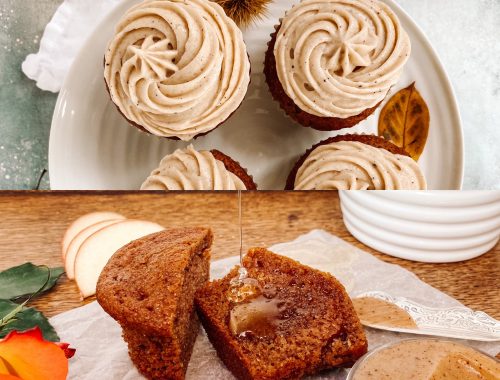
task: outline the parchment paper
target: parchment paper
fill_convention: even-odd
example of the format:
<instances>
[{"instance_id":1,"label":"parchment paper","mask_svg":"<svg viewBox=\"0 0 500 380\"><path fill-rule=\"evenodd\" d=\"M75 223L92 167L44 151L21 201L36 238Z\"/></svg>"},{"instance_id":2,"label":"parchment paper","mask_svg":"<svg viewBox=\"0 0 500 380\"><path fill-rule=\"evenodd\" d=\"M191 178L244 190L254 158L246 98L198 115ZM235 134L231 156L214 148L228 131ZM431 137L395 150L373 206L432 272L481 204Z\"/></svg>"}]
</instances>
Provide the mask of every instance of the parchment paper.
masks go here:
<instances>
[{"instance_id":1,"label":"parchment paper","mask_svg":"<svg viewBox=\"0 0 500 380\"><path fill-rule=\"evenodd\" d=\"M274 252L282 254L318 269L332 273L345 286L352 298L364 292L377 290L386 292L394 296L404 296L424 305L434 307L455 307L461 305L458 301L419 280L414 274L396 265L386 263L340 239L324 231L314 230L290 242L275 245L269 248ZM75 357L70 360L70 372L69 379L93 380L98 379L122 379L126 380L142 378L133 365L128 356L126 343L122 339L120 326L103 311L96 301L90 304L53 317L51 321L64 342L68 342L77 349ZM235 379L218 358L215 351L202 330L198 336L187 372L187 379ZM367 328L369 350L388 342L416 336L398 333L385 332ZM211 262L211 278L223 277L238 261L237 257ZM495 356L500 350L500 343L465 342ZM344 380L349 370L334 370L311 378Z\"/></svg>"}]
</instances>

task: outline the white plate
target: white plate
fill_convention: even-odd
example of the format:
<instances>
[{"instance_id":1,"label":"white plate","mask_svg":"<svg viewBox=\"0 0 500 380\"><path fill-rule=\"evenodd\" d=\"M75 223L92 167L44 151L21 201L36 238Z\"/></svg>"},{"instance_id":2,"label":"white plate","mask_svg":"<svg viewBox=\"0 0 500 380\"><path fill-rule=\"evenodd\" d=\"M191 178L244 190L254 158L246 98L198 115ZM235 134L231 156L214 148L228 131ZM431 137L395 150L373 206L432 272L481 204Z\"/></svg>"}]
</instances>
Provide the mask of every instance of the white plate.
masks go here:
<instances>
[{"instance_id":1,"label":"white plate","mask_svg":"<svg viewBox=\"0 0 500 380\"><path fill-rule=\"evenodd\" d=\"M140 0L123 0L101 23L93 32L78 55L67 76L58 98L52 122L49 149L49 168L51 189L82 189L113 190L138 189L142 182L157 165L162 157L187 143L168 140L145 134L128 125L110 101L103 81L103 55L116 23L127 9ZM289 171L300 155L313 144L337 133L322 132L298 126L286 116L272 99L262 74L264 55L274 26L295 1L276 0L270 5L268 17L245 31L244 36L252 62L252 81L243 104L233 117L215 131L194 141L197 149L219 149L241 163L252 174L260 189L283 189ZM399 82L387 97L414 81L430 108L431 124L427 145L420 161L430 189L461 189L463 174L463 143L461 122L453 90L443 67L429 42L416 24L393 0L386 0L399 17L412 42L412 55ZM344 130L339 133L376 133L379 109L376 113L353 128Z\"/></svg>"}]
</instances>

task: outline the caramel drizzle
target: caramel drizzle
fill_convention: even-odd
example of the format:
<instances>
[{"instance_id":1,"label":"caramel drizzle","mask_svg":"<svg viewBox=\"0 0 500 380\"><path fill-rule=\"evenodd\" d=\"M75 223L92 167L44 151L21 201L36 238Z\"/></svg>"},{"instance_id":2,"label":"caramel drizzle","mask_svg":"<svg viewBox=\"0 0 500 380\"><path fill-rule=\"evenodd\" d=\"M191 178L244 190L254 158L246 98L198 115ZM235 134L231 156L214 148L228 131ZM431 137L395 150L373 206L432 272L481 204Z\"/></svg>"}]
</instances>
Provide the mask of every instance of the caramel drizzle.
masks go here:
<instances>
[{"instance_id":1,"label":"caramel drizzle","mask_svg":"<svg viewBox=\"0 0 500 380\"><path fill-rule=\"evenodd\" d=\"M242 219L243 215L242 208L242 191L238 189L238 209L239 231L239 240L240 245L239 249L240 249L239 253L240 257L240 264L238 280L240 281L244 280L247 276L247 271L243 263L243 234Z\"/></svg>"}]
</instances>

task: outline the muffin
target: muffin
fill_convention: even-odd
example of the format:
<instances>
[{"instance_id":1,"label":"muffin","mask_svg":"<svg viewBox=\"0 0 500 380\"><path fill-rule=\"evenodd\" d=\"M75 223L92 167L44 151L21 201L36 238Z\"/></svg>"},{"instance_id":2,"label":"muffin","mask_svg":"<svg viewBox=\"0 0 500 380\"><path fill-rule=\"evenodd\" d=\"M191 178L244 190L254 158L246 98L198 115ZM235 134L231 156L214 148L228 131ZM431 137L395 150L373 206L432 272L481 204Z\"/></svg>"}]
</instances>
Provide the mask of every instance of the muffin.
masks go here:
<instances>
[{"instance_id":1,"label":"muffin","mask_svg":"<svg viewBox=\"0 0 500 380\"><path fill-rule=\"evenodd\" d=\"M369 135L343 135L329 138L315 145L304 154L297 162L289 174L285 190L426 190L426 181L424 175L416 162L409 156L407 152L381 137Z\"/></svg>"},{"instance_id":2,"label":"muffin","mask_svg":"<svg viewBox=\"0 0 500 380\"><path fill-rule=\"evenodd\" d=\"M195 302L199 317L208 336L222 361L238 379L298 379L326 369L350 366L367 351L367 342L364 331L353 307L352 303L343 286L332 276L306 266L286 257L275 254L263 248L254 248L244 257L244 264L250 278L257 279L262 289L262 293L245 304L232 304L227 297L231 279L238 275L238 268L234 268L225 278L206 284L196 293ZM233 323L235 311L242 307L252 310L251 315L247 314L243 317L254 319L248 325L254 325L243 334L235 334ZM264 334L260 334L259 329L266 324L271 328ZM277 313L272 315L273 307L277 308Z\"/></svg>"},{"instance_id":3,"label":"muffin","mask_svg":"<svg viewBox=\"0 0 500 380\"><path fill-rule=\"evenodd\" d=\"M213 130L227 119L240 105L246 93L250 79L250 65L241 31L217 3L206 0L146 0L129 9L117 25L115 34L106 51L104 77L111 99L121 113L131 124L144 131L158 136L188 141Z\"/></svg>"},{"instance_id":4,"label":"muffin","mask_svg":"<svg viewBox=\"0 0 500 380\"><path fill-rule=\"evenodd\" d=\"M398 81L411 50L410 40L393 11L385 4L376 0L304 0L288 11L273 35L266 54L264 71L269 88L274 98L289 116L303 126L328 131L351 127L368 117L384 99L391 87Z\"/></svg>"},{"instance_id":5,"label":"muffin","mask_svg":"<svg viewBox=\"0 0 500 380\"><path fill-rule=\"evenodd\" d=\"M200 228L181 228L163 231L132 242L117 251L108 262L101 274L97 286L97 300L104 310L121 325L124 338L128 345L130 358L139 371L149 379L183 379L190 359L194 343L199 330L199 321L195 312L194 301L194 292L208 281L209 273L210 248L213 237L210 229Z\"/></svg>"},{"instance_id":6,"label":"muffin","mask_svg":"<svg viewBox=\"0 0 500 380\"><path fill-rule=\"evenodd\" d=\"M173 153L164 157L161 161L158 168L154 170L141 186L141 190L256 190L257 187L252 178L240 164L228 156L217 150L205 151L196 151L191 144L186 149L178 149Z\"/></svg>"}]
</instances>

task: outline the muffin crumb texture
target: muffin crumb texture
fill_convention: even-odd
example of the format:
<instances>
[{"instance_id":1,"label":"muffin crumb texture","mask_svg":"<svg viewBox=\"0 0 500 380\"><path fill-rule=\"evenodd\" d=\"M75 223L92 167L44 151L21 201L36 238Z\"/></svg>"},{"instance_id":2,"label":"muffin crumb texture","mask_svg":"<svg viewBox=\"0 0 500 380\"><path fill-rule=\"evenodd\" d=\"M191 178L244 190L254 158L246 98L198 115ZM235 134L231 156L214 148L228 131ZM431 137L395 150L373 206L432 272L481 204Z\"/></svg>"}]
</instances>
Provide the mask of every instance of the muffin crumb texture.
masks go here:
<instances>
[{"instance_id":1,"label":"muffin crumb texture","mask_svg":"<svg viewBox=\"0 0 500 380\"><path fill-rule=\"evenodd\" d=\"M274 326L275 331L261 337L253 334L233 335L230 326L230 314L234 305L228 300L227 295L231 279L237 275L238 268L234 268L225 278L207 284L197 292L195 301L200 318L209 338L223 362L238 379L297 379L330 368L351 366L367 349L367 342L363 329L346 292L342 285L332 276L303 265L295 261L262 248L255 248L250 250L243 260L249 276L257 280L263 289L273 288L272 297L279 300L280 322Z\"/></svg>"},{"instance_id":2,"label":"muffin crumb texture","mask_svg":"<svg viewBox=\"0 0 500 380\"><path fill-rule=\"evenodd\" d=\"M163 231L132 242L115 253L102 272L97 285L97 300L106 312L119 323L123 331L123 336L128 345L130 357L140 373L149 379L183 379L185 374L199 328L199 323L194 306L194 293L209 280L210 247L213 239L211 230L203 228L181 228Z\"/></svg>"}]
</instances>

